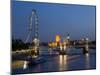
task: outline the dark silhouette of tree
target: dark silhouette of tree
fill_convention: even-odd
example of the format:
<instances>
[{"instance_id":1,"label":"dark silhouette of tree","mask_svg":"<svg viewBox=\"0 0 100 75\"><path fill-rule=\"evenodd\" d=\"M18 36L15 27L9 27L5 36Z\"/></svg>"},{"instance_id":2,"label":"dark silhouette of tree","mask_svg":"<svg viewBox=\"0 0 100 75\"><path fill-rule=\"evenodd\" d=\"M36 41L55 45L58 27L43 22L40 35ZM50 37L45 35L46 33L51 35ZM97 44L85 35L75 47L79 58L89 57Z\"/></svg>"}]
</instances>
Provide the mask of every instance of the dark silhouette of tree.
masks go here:
<instances>
[{"instance_id":1,"label":"dark silhouette of tree","mask_svg":"<svg viewBox=\"0 0 100 75\"><path fill-rule=\"evenodd\" d=\"M26 44L20 39L12 39L12 50L14 51L24 49L28 49L29 47L29 43L26 43Z\"/></svg>"}]
</instances>

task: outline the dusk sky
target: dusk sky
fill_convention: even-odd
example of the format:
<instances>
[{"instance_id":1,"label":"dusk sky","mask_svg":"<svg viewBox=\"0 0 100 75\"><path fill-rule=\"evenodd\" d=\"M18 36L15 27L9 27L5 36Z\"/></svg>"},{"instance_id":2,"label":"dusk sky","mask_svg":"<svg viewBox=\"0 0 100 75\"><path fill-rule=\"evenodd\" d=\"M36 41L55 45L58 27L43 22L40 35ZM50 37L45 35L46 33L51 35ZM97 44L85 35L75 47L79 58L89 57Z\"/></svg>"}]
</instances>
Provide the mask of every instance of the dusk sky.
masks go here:
<instances>
[{"instance_id":1,"label":"dusk sky","mask_svg":"<svg viewBox=\"0 0 100 75\"><path fill-rule=\"evenodd\" d=\"M69 33L72 40L81 40L79 39L87 37L91 40L95 40L95 29L96 19L95 21L96 13L96 7L94 6L80 5L64 4L47 3L30 2L13 1L12 2L12 14L11 12L12 20L12 36L15 38L19 38L23 40L24 42L26 38L27 38L29 25L30 20L29 19L30 14L31 16L32 9L36 9L38 17L39 17L39 35L40 41L44 42L53 41L55 40L55 36L58 34L61 35L62 38L66 36L67 36L68 32ZM34 25L34 20L33 22L33 27ZM33 34L35 33L33 32L32 32Z\"/></svg>"}]
</instances>

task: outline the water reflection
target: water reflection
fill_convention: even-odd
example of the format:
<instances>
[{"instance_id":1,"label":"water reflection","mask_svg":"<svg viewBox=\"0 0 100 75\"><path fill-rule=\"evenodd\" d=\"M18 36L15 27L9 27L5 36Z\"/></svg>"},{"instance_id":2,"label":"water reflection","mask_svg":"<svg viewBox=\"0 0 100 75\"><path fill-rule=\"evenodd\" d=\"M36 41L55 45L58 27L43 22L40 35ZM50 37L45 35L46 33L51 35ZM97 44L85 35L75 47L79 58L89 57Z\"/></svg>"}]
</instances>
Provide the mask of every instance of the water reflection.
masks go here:
<instances>
[{"instance_id":1,"label":"water reflection","mask_svg":"<svg viewBox=\"0 0 100 75\"><path fill-rule=\"evenodd\" d=\"M59 69L60 71L67 70L67 55L59 55Z\"/></svg>"},{"instance_id":2,"label":"water reflection","mask_svg":"<svg viewBox=\"0 0 100 75\"><path fill-rule=\"evenodd\" d=\"M22 68L24 63L24 61L20 60L16 60L12 62L12 65L13 69Z\"/></svg>"},{"instance_id":3,"label":"water reflection","mask_svg":"<svg viewBox=\"0 0 100 75\"><path fill-rule=\"evenodd\" d=\"M86 53L85 55L86 59L85 60L86 64L85 62L86 68L87 69L91 68L90 67L90 59L89 55L90 57L89 53Z\"/></svg>"},{"instance_id":4,"label":"water reflection","mask_svg":"<svg viewBox=\"0 0 100 75\"><path fill-rule=\"evenodd\" d=\"M25 61L24 60L23 69L26 69L28 67L28 63L29 62Z\"/></svg>"},{"instance_id":5,"label":"water reflection","mask_svg":"<svg viewBox=\"0 0 100 75\"><path fill-rule=\"evenodd\" d=\"M90 64L89 53L89 45L87 44L86 43L85 48L87 52L85 55L86 59L86 69L89 69L90 68Z\"/></svg>"},{"instance_id":6,"label":"water reflection","mask_svg":"<svg viewBox=\"0 0 100 75\"><path fill-rule=\"evenodd\" d=\"M52 48L49 48L48 50L50 55L51 54L53 53Z\"/></svg>"},{"instance_id":7,"label":"water reflection","mask_svg":"<svg viewBox=\"0 0 100 75\"><path fill-rule=\"evenodd\" d=\"M41 48L41 55L44 54L43 56L46 60L45 62L41 63L31 66L27 66L27 63L29 62L22 60L14 60L12 63L12 69L13 71L11 72L18 73L29 73L44 72L59 71L75 70L84 69L92 69L96 67L95 64L96 63L95 60L95 55L93 55L91 54L93 50L90 50L88 46L84 47L86 46L83 47L89 51L89 53L83 54L82 53L83 49L79 49L71 47L69 49L68 45L66 48L63 49L66 49L66 55L60 55L56 54L58 55L54 54L57 52L55 51L51 48L45 48L45 46L42 50ZM72 53L77 53L75 54L74 54ZM47 54L49 55L44 55ZM76 54L78 53L80 54ZM52 55L53 54L55 55Z\"/></svg>"},{"instance_id":8,"label":"water reflection","mask_svg":"<svg viewBox=\"0 0 100 75\"><path fill-rule=\"evenodd\" d=\"M89 45L87 43L85 46L86 51L88 52L89 50Z\"/></svg>"},{"instance_id":9,"label":"water reflection","mask_svg":"<svg viewBox=\"0 0 100 75\"><path fill-rule=\"evenodd\" d=\"M37 72L38 71L42 71L42 67L41 64L39 64L35 67L37 68L33 70Z\"/></svg>"}]
</instances>

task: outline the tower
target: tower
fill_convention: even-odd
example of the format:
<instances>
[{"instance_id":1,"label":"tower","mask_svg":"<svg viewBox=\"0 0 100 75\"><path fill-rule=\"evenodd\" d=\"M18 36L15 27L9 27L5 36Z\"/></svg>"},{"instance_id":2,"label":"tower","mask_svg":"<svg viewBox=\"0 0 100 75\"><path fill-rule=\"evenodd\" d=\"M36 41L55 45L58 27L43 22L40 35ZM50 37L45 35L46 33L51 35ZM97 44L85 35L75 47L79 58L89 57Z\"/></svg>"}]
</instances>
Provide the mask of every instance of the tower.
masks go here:
<instances>
[{"instance_id":1,"label":"tower","mask_svg":"<svg viewBox=\"0 0 100 75\"><path fill-rule=\"evenodd\" d=\"M61 47L60 46L61 39L60 35L56 35L56 38L57 48Z\"/></svg>"},{"instance_id":2,"label":"tower","mask_svg":"<svg viewBox=\"0 0 100 75\"><path fill-rule=\"evenodd\" d=\"M67 45L71 44L70 43L70 38L69 33L67 36L63 38L63 42Z\"/></svg>"}]
</instances>

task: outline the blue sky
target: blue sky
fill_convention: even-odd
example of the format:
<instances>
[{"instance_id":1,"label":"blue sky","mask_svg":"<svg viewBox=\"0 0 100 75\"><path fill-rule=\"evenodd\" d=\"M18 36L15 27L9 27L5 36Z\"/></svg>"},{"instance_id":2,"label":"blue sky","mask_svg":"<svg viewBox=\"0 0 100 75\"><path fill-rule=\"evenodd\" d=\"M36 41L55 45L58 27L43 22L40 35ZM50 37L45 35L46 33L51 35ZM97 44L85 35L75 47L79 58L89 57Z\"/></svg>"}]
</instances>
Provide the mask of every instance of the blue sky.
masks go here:
<instances>
[{"instance_id":1,"label":"blue sky","mask_svg":"<svg viewBox=\"0 0 100 75\"><path fill-rule=\"evenodd\" d=\"M96 19L95 21L96 13L96 7L94 6L84 5L80 5L64 4L47 3L33 2L26 2L16 1L12 1L12 12L11 17L12 15L12 34L14 38L19 38L23 40L23 42L26 38L28 34L29 21L29 17L31 14L32 9L36 9L39 19L39 37L42 42L54 41L57 34L61 35L61 37L65 37L69 33L72 40L76 40L87 37L92 40L95 40L95 26ZM31 33L34 34L34 32ZM33 24L34 26L34 23Z\"/></svg>"}]
</instances>

